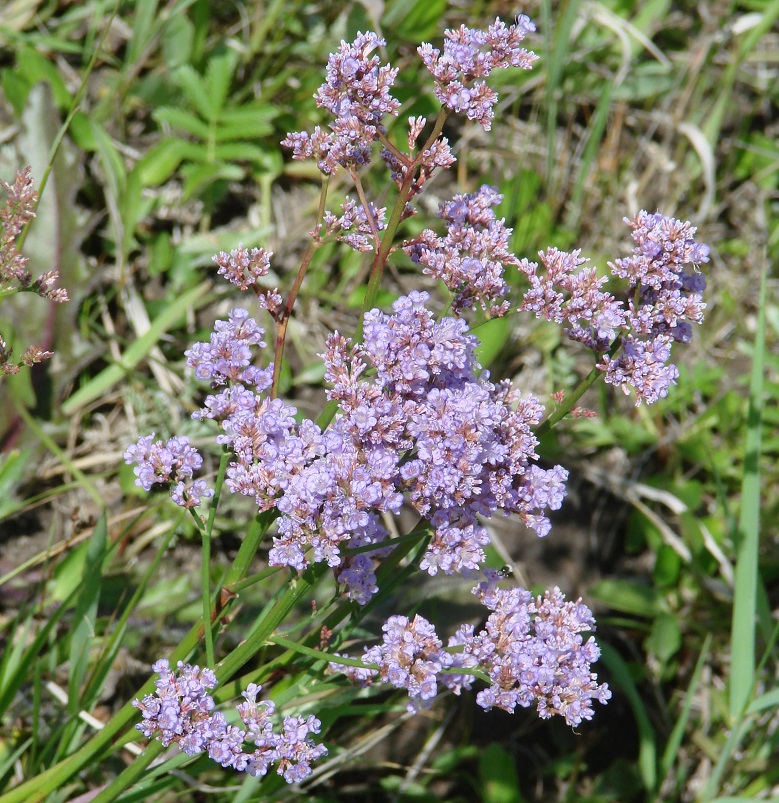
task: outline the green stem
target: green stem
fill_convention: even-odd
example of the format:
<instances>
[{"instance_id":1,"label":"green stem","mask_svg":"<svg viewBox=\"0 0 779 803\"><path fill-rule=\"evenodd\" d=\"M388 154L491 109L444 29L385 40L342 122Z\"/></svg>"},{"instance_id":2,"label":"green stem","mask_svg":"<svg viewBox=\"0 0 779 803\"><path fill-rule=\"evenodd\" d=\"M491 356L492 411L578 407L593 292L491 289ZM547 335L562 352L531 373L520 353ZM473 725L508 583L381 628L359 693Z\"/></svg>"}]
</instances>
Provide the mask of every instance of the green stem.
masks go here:
<instances>
[{"instance_id":1,"label":"green stem","mask_svg":"<svg viewBox=\"0 0 779 803\"><path fill-rule=\"evenodd\" d=\"M207 665L212 667L215 662L212 616L211 612L210 569L211 542L213 527L221 493L223 488L228 464L231 454L225 445L223 446L214 492L206 525L203 527L198 515L191 509L195 519L199 524L202 542L201 579L204 630Z\"/></svg>"},{"instance_id":2,"label":"green stem","mask_svg":"<svg viewBox=\"0 0 779 803\"><path fill-rule=\"evenodd\" d=\"M571 394L566 396L563 401L539 426L534 433L539 440L567 415L585 393L604 372L596 366L590 372ZM608 357L613 357L622 345L622 338L620 335L612 344L608 352Z\"/></svg>"},{"instance_id":3,"label":"green stem","mask_svg":"<svg viewBox=\"0 0 779 803\"><path fill-rule=\"evenodd\" d=\"M43 195L53 164L65 135L80 106L98 55L108 34L112 29L114 20L119 10L121 0L117 0L113 10L105 25L102 35L93 51L67 116L57 133L51 147L47 164L38 187L38 194L39 198ZM17 250L21 252L32 221L29 221L24 227L17 241Z\"/></svg>"},{"instance_id":4,"label":"green stem","mask_svg":"<svg viewBox=\"0 0 779 803\"><path fill-rule=\"evenodd\" d=\"M227 681L249 660L256 654L299 601L311 590L328 569L327 564L321 563L312 566L301 575L293 579L286 590L264 617L253 632L234 650L216 666L216 673L220 684Z\"/></svg>"},{"instance_id":5,"label":"green stem","mask_svg":"<svg viewBox=\"0 0 779 803\"><path fill-rule=\"evenodd\" d=\"M93 799L90 803L112 803L117 800L119 794L141 778L148 767L157 756L165 749L159 740L151 741L141 755L136 757L118 776Z\"/></svg>"}]
</instances>

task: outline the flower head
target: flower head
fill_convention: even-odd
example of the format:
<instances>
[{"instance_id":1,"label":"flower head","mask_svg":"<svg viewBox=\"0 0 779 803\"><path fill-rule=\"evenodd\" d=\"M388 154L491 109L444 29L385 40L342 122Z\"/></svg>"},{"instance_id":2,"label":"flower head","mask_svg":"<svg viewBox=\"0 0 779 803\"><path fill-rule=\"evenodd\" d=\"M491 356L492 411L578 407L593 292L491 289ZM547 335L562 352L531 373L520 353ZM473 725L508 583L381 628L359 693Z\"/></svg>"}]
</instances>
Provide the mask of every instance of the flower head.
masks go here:
<instances>
[{"instance_id":1,"label":"flower head","mask_svg":"<svg viewBox=\"0 0 779 803\"><path fill-rule=\"evenodd\" d=\"M161 676L155 681L156 693L134 701L133 705L142 711L143 721L135 727L148 738L155 736L166 746L176 742L188 756L206 752L210 758L221 765L262 777L273 764L278 764L277 772L289 783L299 783L311 774L311 762L327 754L327 748L310 740L310 734L319 734L321 725L316 717L284 716L280 733L275 731L271 719L276 706L271 702L256 702L261 687L251 683L243 694L245 702L236 707L245 730L228 723L222 712L213 712L215 702L208 692L216 686L216 677L213 671L178 662L178 672L171 671L168 660L162 659L154 664L153 670ZM243 749L246 741L254 743L255 749L249 753Z\"/></svg>"},{"instance_id":2,"label":"flower head","mask_svg":"<svg viewBox=\"0 0 779 803\"><path fill-rule=\"evenodd\" d=\"M489 130L494 113L493 108L497 100L497 94L487 86L484 80L495 69L503 69L510 66L531 69L538 56L519 46L528 33L535 31L535 27L526 15L520 15L512 25L508 26L498 19L485 31L469 28L464 25L457 29L445 31L444 53L425 42L417 50L427 69L435 77L435 93L442 105L480 123L485 130Z\"/></svg>"}]
</instances>

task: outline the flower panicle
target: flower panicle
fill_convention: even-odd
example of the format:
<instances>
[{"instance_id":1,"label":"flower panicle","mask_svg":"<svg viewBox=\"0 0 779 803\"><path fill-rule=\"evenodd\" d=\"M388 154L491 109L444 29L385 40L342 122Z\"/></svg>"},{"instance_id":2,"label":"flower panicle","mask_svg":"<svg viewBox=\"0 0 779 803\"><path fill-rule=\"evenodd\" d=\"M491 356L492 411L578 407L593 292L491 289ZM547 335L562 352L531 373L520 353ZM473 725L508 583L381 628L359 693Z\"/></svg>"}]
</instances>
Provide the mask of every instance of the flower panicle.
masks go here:
<instances>
[{"instance_id":1,"label":"flower panicle","mask_svg":"<svg viewBox=\"0 0 779 803\"><path fill-rule=\"evenodd\" d=\"M705 306L702 295L707 280L698 267L709 260L709 247L694 240L696 229L690 223L660 214L641 211L633 218L626 218L636 244L631 256L608 263L613 277L629 281L628 300L619 299L603 288L608 279L589 266L578 250L567 253L551 247L538 255L544 272L539 270L539 264L522 259L517 267L531 282L519 308L567 326L566 334L599 354L598 368L603 371L605 381L622 389L625 394L636 393L636 405L653 403L666 396L678 377L678 368L670 361L673 342L688 343L692 335L692 325L703 322ZM615 343L620 344L617 353L610 353Z\"/></svg>"},{"instance_id":2,"label":"flower panicle","mask_svg":"<svg viewBox=\"0 0 779 803\"><path fill-rule=\"evenodd\" d=\"M344 674L355 683L368 686L377 679L408 692L410 711L428 708L443 686L458 694L473 686L475 670L489 677L489 686L476 694L476 702L487 711L496 706L512 714L517 707L535 707L541 719L561 715L572 728L593 717L593 700L605 705L612 695L607 684L599 684L591 666L601 654L592 637L585 641L581 634L594 629L595 622L591 612L581 601L567 601L559 588L554 588L535 598L523 588L502 589L498 587L499 573L493 570L485 570L486 579L474 588L473 592L490 613L482 630L476 633L472 625L462 625L444 648L431 623L418 614L411 620L404 616L391 616L384 625L382 643L365 649L362 658L365 668L330 662L330 668Z\"/></svg>"},{"instance_id":3,"label":"flower panicle","mask_svg":"<svg viewBox=\"0 0 779 803\"><path fill-rule=\"evenodd\" d=\"M215 704L210 692L217 684L213 670L178 662L175 673L166 659L160 659L151 668L160 676L155 682L156 692L132 703L141 711L143 721L135 726L148 738L156 737L165 747L175 743L187 754L192 756L204 752L221 766L258 777L264 776L274 764L278 764L277 771L287 783L300 783L312 773L311 763L328 754L326 747L313 742L311 735L320 733L321 722L315 717L284 716L280 731L274 728L272 720L275 710L274 703L256 701L262 687L251 683L243 693L244 701L236 707L243 728L229 723L223 713L214 711ZM244 750L245 742L253 742L255 749L249 752Z\"/></svg>"}]
</instances>

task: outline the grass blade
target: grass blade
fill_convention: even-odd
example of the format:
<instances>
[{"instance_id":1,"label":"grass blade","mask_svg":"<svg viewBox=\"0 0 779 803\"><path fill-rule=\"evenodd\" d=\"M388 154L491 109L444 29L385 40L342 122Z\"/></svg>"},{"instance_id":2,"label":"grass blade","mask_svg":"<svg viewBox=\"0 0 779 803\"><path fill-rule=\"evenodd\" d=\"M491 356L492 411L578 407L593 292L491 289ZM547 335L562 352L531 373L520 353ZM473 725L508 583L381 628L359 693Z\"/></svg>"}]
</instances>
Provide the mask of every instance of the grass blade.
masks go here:
<instances>
[{"instance_id":1,"label":"grass blade","mask_svg":"<svg viewBox=\"0 0 779 803\"><path fill-rule=\"evenodd\" d=\"M766 270L763 270L750 390L745 455L741 494L741 511L735 541L737 548L731 642L731 666L729 712L734 720L741 716L746 708L753 689L755 677L755 637L758 577L758 553L760 522L760 465L765 346Z\"/></svg>"}]
</instances>

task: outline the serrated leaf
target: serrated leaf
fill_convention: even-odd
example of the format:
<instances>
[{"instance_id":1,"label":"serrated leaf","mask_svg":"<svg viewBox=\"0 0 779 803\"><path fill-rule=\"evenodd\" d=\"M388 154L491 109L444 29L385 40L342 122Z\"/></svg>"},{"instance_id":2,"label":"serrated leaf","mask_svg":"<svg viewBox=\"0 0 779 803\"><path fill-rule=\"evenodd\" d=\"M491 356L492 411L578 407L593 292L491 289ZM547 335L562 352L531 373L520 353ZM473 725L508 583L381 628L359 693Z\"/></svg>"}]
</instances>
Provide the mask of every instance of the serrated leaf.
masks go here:
<instances>
[{"instance_id":1,"label":"serrated leaf","mask_svg":"<svg viewBox=\"0 0 779 803\"><path fill-rule=\"evenodd\" d=\"M185 157L188 143L180 139L171 137L162 140L147 151L134 167L132 172L137 174L141 183L145 187L157 186L167 181Z\"/></svg>"},{"instance_id":2,"label":"serrated leaf","mask_svg":"<svg viewBox=\"0 0 779 803\"><path fill-rule=\"evenodd\" d=\"M189 102L205 120L215 120L214 109L211 100L208 96L208 88L203 79L191 65L183 65L174 71L173 79L176 84L183 92Z\"/></svg>"},{"instance_id":3,"label":"serrated leaf","mask_svg":"<svg viewBox=\"0 0 779 803\"><path fill-rule=\"evenodd\" d=\"M244 142L234 142L217 144L214 149L214 154L216 159L227 162L234 161L253 161L264 162L266 153L264 149L256 145Z\"/></svg>"},{"instance_id":4,"label":"serrated leaf","mask_svg":"<svg viewBox=\"0 0 779 803\"><path fill-rule=\"evenodd\" d=\"M250 125L237 123L224 124L220 122L215 129L215 139L219 142L227 142L235 140L252 140L256 138L267 136L275 130L272 125L259 121Z\"/></svg>"},{"instance_id":5,"label":"serrated leaf","mask_svg":"<svg viewBox=\"0 0 779 803\"><path fill-rule=\"evenodd\" d=\"M160 107L154 111L152 115L157 122L162 123L166 123L172 127L186 132L204 141L208 139L209 135L209 125L193 114L182 109L171 107Z\"/></svg>"},{"instance_id":6,"label":"serrated leaf","mask_svg":"<svg viewBox=\"0 0 779 803\"><path fill-rule=\"evenodd\" d=\"M238 56L234 50L229 49L211 58L208 63L204 80L210 112L208 119L215 120L220 117L220 113L225 103L237 62Z\"/></svg>"}]
</instances>

